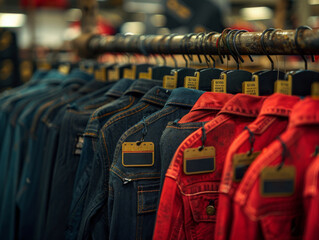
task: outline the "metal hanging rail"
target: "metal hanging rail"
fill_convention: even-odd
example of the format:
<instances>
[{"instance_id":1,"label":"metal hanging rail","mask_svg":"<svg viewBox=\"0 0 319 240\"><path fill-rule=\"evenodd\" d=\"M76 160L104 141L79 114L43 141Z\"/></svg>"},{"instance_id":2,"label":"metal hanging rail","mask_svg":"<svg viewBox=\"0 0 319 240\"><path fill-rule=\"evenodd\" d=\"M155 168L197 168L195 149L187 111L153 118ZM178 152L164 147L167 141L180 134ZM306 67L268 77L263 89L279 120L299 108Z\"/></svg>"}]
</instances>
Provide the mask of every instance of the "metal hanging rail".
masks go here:
<instances>
[{"instance_id":1,"label":"metal hanging rail","mask_svg":"<svg viewBox=\"0 0 319 240\"><path fill-rule=\"evenodd\" d=\"M262 47L261 38L262 32L242 32L234 37L235 31L230 36L231 40L227 47L226 40L226 34L217 33L178 35L162 36L164 35L121 35L112 36L90 35L83 35L75 41L76 48L82 57L91 57L110 52L124 53L159 54L209 54L213 55L224 54L230 54L229 48L234 51L234 47L233 40L240 55L266 55ZM313 30L303 29L298 32L297 40L299 47L296 44L295 40L296 30L276 30L272 32L267 32L264 36L265 49L269 55L282 55L319 54L319 29ZM220 42L218 48L216 42Z\"/></svg>"}]
</instances>

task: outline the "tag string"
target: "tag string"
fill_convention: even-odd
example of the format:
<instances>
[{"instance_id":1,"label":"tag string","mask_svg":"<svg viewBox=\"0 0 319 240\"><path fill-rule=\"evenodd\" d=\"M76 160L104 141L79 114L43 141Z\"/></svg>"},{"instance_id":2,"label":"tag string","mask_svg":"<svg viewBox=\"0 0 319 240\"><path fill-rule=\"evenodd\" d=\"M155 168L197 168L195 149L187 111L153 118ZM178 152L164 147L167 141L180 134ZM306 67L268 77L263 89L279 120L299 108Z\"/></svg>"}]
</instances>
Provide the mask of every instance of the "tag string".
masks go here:
<instances>
[{"instance_id":1,"label":"tag string","mask_svg":"<svg viewBox=\"0 0 319 240\"><path fill-rule=\"evenodd\" d=\"M248 153L248 157L249 156L253 153L254 149L254 146L255 138L254 134L248 127L247 125L244 129L248 131L249 133L249 137L250 149Z\"/></svg>"},{"instance_id":2,"label":"tag string","mask_svg":"<svg viewBox=\"0 0 319 240\"><path fill-rule=\"evenodd\" d=\"M316 145L315 150L315 151L312 155L312 157L315 157L319 155L319 145Z\"/></svg>"},{"instance_id":3,"label":"tag string","mask_svg":"<svg viewBox=\"0 0 319 240\"><path fill-rule=\"evenodd\" d=\"M278 171L283 167L285 159L288 155L288 150L286 145L283 140L279 137L277 137L277 141L278 139L281 144L283 151L282 150L281 160L280 164L279 164L277 169Z\"/></svg>"},{"instance_id":4,"label":"tag string","mask_svg":"<svg viewBox=\"0 0 319 240\"><path fill-rule=\"evenodd\" d=\"M142 122L143 126L142 133L142 137L140 141L136 141L138 142L135 144L140 145L143 141L144 143L144 139L147 134L148 130L147 129L146 121L145 120L145 116L143 116Z\"/></svg>"},{"instance_id":5,"label":"tag string","mask_svg":"<svg viewBox=\"0 0 319 240\"><path fill-rule=\"evenodd\" d=\"M202 128L201 126L202 131L202 135L201 139L202 143L202 146L199 147L199 151L202 151L204 148L205 147L206 135L205 125L203 121L202 123Z\"/></svg>"}]
</instances>

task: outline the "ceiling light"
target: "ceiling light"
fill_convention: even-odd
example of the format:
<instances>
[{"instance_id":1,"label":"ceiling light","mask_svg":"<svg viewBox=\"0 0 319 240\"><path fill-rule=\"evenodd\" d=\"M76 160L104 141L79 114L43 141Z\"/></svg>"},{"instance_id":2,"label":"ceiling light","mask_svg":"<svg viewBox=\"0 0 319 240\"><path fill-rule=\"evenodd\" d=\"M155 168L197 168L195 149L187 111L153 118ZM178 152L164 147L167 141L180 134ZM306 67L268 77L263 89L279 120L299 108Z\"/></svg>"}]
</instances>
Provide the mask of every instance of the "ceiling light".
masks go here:
<instances>
[{"instance_id":1,"label":"ceiling light","mask_svg":"<svg viewBox=\"0 0 319 240\"><path fill-rule=\"evenodd\" d=\"M12 28L16 27L20 27L24 25L26 19L26 15L25 14L11 13L0 13L0 27L10 27Z\"/></svg>"},{"instance_id":2,"label":"ceiling light","mask_svg":"<svg viewBox=\"0 0 319 240\"><path fill-rule=\"evenodd\" d=\"M266 7L252 7L250 8L243 8L240 10L240 14L242 18L249 21L252 20L260 20L271 19L273 16L273 12L270 8Z\"/></svg>"}]
</instances>

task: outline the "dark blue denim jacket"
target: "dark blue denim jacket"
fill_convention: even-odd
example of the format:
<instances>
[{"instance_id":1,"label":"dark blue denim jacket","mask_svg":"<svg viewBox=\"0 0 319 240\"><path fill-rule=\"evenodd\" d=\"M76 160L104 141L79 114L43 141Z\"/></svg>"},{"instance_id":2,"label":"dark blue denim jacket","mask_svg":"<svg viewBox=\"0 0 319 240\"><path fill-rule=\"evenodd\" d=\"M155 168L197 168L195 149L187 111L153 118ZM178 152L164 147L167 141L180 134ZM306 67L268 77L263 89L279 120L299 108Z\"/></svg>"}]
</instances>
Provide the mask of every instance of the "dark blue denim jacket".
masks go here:
<instances>
[{"instance_id":1,"label":"dark blue denim jacket","mask_svg":"<svg viewBox=\"0 0 319 240\"><path fill-rule=\"evenodd\" d=\"M162 85L162 81L154 80L149 80L139 79L134 81L127 79L122 79L118 82L126 86L131 85L123 95L122 97L96 110L91 116L84 133L84 142L74 184L73 196L71 205L69 221L66 237L69 239L75 239L78 231L81 220L84 221L82 216L85 205L87 188L93 164L92 158L94 157L94 149L96 149L96 145L98 138L99 132L103 125L114 115L135 105L147 91L153 87Z\"/></svg>"},{"instance_id":2,"label":"dark blue denim jacket","mask_svg":"<svg viewBox=\"0 0 319 240\"><path fill-rule=\"evenodd\" d=\"M127 110L117 114L107 121L101 130L99 137L98 149L94 159L92 172L93 172L88 189L87 198L88 205L87 209L94 209L94 211L90 211L85 223L82 226L81 235L83 231L83 239L87 238L89 234L93 238L97 237L108 236L108 225L107 221L103 221L103 219L107 219L107 205L102 203L107 202L107 193L104 189L108 187L108 170L113 158L113 154L118 140L123 133L141 119L161 109L165 104L171 92L172 91L159 87L154 87L150 90L149 90L137 104ZM107 154L100 158L99 153L104 154L106 150L100 151L101 148L106 148Z\"/></svg>"},{"instance_id":3,"label":"dark blue denim jacket","mask_svg":"<svg viewBox=\"0 0 319 240\"><path fill-rule=\"evenodd\" d=\"M110 169L108 206L110 230L109 239L151 239L152 237L155 220L157 203L159 195L159 183L161 167L160 149L159 147L160 137L168 122L180 118L189 112L192 107L204 91L181 88L173 90L164 108L132 127L123 134L117 144L112 164ZM126 142L132 142L134 144L141 139L144 134L144 142L152 142L154 145L154 165L145 167L136 165L131 167L126 165L126 168L122 162L122 144ZM145 135L145 128L148 133Z\"/></svg>"}]
</instances>

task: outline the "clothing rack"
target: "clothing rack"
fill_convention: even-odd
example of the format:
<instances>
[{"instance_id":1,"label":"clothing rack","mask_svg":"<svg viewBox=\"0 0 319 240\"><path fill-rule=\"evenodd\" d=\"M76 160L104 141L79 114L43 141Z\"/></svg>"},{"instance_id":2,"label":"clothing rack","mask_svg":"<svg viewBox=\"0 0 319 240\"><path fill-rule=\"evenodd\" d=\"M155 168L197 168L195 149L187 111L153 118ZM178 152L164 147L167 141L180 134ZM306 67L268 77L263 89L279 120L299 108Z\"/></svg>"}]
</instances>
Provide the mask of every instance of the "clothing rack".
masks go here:
<instances>
[{"instance_id":1,"label":"clothing rack","mask_svg":"<svg viewBox=\"0 0 319 240\"><path fill-rule=\"evenodd\" d=\"M75 48L82 57L90 57L97 56L104 53L138 53L146 55L151 54L209 54L213 55L226 54L230 54L229 47L233 53L236 48L240 55L265 55L266 53L270 55L296 55L319 54L319 29L314 30L304 29L299 29L297 37L298 47L295 40L296 30L277 30L266 32L263 39L265 47L263 49L261 38L263 32L241 32L237 35L235 30L230 35L228 39L228 47L226 43L226 37L227 33L206 33L179 35L175 34L167 35L123 35L119 34L115 36L106 36L90 34L84 34L74 41Z\"/></svg>"}]
</instances>

